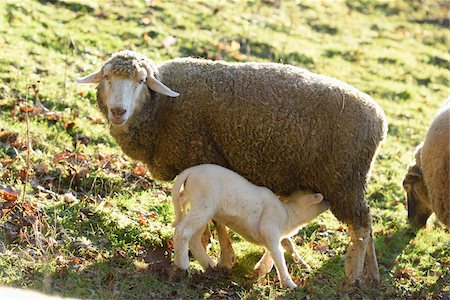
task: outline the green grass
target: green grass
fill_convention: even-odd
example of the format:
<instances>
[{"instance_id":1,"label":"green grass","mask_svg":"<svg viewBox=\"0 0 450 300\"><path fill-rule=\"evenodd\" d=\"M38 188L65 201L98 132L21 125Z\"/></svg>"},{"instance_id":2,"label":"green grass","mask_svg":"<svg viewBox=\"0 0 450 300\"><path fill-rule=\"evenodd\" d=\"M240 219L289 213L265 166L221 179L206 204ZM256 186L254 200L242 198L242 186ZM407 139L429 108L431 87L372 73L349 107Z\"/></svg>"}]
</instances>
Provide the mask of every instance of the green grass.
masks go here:
<instances>
[{"instance_id":1,"label":"green grass","mask_svg":"<svg viewBox=\"0 0 450 300\"><path fill-rule=\"evenodd\" d=\"M15 1L0 1L0 125L0 157L0 184L22 191L27 180L25 196L12 203L1 202L0 235L0 284L40 290L47 293L73 297L101 299L218 298L272 299L278 296L288 299L357 298L385 299L430 298L444 299L450 295L450 234L439 222L435 228L414 232L408 228L402 180L417 145L423 140L426 130L439 106L449 94L450 67L448 16L448 4L445 0L247 1L103 1L65 0ZM309 274L291 261L288 268L300 287L293 292L280 289L275 271L258 281L251 270L262 254L262 249L233 234L238 265L230 274L198 273L199 264L192 262L194 269L188 277L174 273L163 253L169 250L173 230L170 225L174 218L170 200L170 183L156 182L140 169L140 164L125 157L108 133L108 129L95 105L95 87L76 85L74 78L97 69L110 54L121 49L135 49L159 62L179 56L191 56L232 61L272 61L292 64L348 82L373 97L383 107L389 121L389 133L379 152L366 194L374 220L373 230L382 281L379 287L342 291L345 251L349 241L345 227L329 211L302 229L295 238L300 252L314 268ZM45 112L30 111L28 118L19 106L31 107L39 101L57 117ZM31 172L26 180L27 158L27 120L32 150L29 155ZM212 243L210 252L216 256L220 253L217 243ZM176 37L175 43L167 43L167 37ZM39 89L26 88L35 83Z\"/></svg>"}]
</instances>

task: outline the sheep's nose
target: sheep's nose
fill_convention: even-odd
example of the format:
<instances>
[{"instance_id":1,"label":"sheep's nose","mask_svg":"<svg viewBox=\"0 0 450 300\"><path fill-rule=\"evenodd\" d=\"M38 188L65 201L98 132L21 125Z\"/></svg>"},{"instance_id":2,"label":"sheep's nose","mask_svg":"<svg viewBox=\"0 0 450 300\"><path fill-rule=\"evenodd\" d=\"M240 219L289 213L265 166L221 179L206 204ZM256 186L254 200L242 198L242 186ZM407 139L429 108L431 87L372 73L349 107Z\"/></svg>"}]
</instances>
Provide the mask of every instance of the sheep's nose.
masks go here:
<instances>
[{"instance_id":1,"label":"sheep's nose","mask_svg":"<svg viewBox=\"0 0 450 300\"><path fill-rule=\"evenodd\" d=\"M114 117L118 118L122 116L126 113L126 110L122 108L111 108L110 110Z\"/></svg>"}]
</instances>

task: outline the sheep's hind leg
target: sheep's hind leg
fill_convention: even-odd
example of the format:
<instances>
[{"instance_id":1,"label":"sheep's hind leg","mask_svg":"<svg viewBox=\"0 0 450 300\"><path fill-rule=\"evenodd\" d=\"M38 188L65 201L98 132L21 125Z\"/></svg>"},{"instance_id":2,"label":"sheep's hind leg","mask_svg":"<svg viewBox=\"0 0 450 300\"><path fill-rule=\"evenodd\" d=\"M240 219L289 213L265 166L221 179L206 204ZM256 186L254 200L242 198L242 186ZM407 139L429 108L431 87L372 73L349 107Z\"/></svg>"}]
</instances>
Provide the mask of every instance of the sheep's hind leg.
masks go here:
<instances>
[{"instance_id":1,"label":"sheep's hind leg","mask_svg":"<svg viewBox=\"0 0 450 300\"><path fill-rule=\"evenodd\" d=\"M351 224L348 227L351 239L350 244L347 251L347 256L345 264L345 277L346 275L345 284L346 286L350 286L354 284L359 285L363 274L363 270L364 264L367 248L370 238L370 233L371 231L370 226L366 227L362 227L355 229Z\"/></svg>"},{"instance_id":2,"label":"sheep's hind leg","mask_svg":"<svg viewBox=\"0 0 450 300\"><path fill-rule=\"evenodd\" d=\"M234 251L232 247L231 239L226 228L225 224L213 221L216 228L219 241L221 253L220 254L220 258L218 264L219 267L222 267L228 270L232 268L235 261L235 255Z\"/></svg>"},{"instance_id":3,"label":"sheep's hind leg","mask_svg":"<svg viewBox=\"0 0 450 300\"><path fill-rule=\"evenodd\" d=\"M366 283L374 285L378 284L380 282L380 278L378 266L374 244L372 233L372 230L370 230L369 237L368 245L367 246L364 264L364 278Z\"/></svg>"}]
</instances>

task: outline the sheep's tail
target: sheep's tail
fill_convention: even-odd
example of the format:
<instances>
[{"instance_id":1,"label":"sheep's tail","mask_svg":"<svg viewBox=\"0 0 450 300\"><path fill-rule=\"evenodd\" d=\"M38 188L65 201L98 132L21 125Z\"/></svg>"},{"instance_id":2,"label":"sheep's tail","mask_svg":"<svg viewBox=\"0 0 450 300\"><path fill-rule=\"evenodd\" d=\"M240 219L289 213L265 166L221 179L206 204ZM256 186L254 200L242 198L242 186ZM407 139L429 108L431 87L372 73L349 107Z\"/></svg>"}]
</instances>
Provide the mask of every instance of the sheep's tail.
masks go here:
<instances>
[{"instance_id":1,"label":"sheep's tail","mask_svg":"<svg viewBox=\"0 0 450 300\"><path fill-rule=\"evenodd\" d=\"M181 199L183 198L180 191L182 186L184 185L189 175L189 171L185 171L181 173L176 177L176 178L172 188L172 200L176 217L174 223L173 221L172 227L176 227L181 221L184 217L186 212L185 211L185 205L186 207L185 199Z\"/></svg>"}]
</instances>

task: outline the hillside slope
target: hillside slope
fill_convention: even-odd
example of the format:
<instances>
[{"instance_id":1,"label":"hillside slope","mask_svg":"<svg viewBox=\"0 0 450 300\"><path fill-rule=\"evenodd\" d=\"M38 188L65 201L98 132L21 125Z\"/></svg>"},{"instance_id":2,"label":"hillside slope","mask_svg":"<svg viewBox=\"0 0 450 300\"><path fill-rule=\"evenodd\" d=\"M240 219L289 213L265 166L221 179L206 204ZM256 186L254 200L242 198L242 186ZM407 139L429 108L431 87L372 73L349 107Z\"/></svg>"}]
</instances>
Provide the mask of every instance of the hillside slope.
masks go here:
<instances>
[{"instance_id":1,"label":"hillside slope","mask_svg":"<svg viewBox=\"0 0 450 300\"><path fill-rule=\"evenodd\" d=\"M450 56L449 3L445 0L392 0L286 1L270 0L240 1L143 1L31 0L17 1L0 1L0 217L0 285L30 288L71 297L102 299L183 298L272 299L278 296L290 299L313 298L426 298L447 299L450 295L450 234L439 222L433 230L411 231L408 226L402 180L415 148L421 141L438 107L449 96ZM125 157L108 133L108 125L95 107L95 87L76 85L75 78L97 69L110 54L121 49L134 49L159 62L182 55L234 61L269 61L296 65L343 80L372 96L385 110L389 123L389 134L378 155L367 193L374 221L374 233L382 283L378 289L360 288L343 292L341 286L344 274L343 265L348 240L345 227L328 212L300 231L296 238L299 251L315 270L309 274L291 261L289 270L301 288L288 292L279 288L274 271L261 280L254 279L252 270L263 251L233 234L238 263L231 274L193 272L187 277L174 271L170 263L173 212L170 201L170 183L154 182L142 165ZM212 243L211 254L218 256L218 244Z\"/></svg>"}]
</instances>

